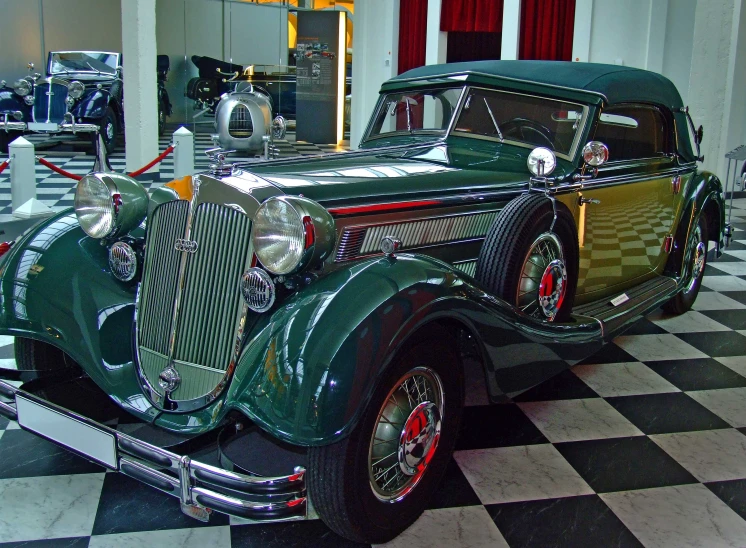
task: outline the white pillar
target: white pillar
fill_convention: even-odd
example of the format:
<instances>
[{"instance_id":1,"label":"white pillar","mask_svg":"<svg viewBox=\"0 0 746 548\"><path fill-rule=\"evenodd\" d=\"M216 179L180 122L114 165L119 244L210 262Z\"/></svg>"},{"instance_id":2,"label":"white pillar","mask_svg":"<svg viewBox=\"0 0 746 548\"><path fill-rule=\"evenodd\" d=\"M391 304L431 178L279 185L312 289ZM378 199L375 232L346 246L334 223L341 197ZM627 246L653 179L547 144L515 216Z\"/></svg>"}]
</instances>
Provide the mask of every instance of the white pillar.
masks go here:
<instances>
[{"instance_id":1,"label":"white pillar","mask_svg":"<svg viewBox=\"0 0 746 548\"><path fill-rule=\"evenodd\" d=\"M357 148L367 125L377 100L381 84L399 73L398 71L399 0L365 0L355 4L355 23L353 41L354 60L352 78L354 83L352 89L351 114L351 135L350 142L351 148Z\"/></svg>"},{"instance_id":2,"label":"white pillar","mask_svg":"<svg viewBox=\"0 0 746 548\"><path fill-rule=\"evenodd\" d=\"M663 71L663 64L665 44L668 6L669 0L651 0L648 21L648 26L645 69L660 73Z\"/></svg>"},{"instance_id":3,"label":"white pillar","mask_svg":"<svg viewBox=\"0 0 746 548\"><path fill-rule=\"evenodd\" d=\"M503 20L501 50L501 59L506 60L517 60L519 56L520 27L521 15L521 0L505 0L503 10Z\"/></svg>"},{"instance_id":4,"label":"white pillar","mask_svg":"<svg viewBox=\"0 0 746 548\"><path fill-rule=\"evenodd\" d=\"M590 62L590 50L593 6L593 0L576 0L573 40L572 61L586 62Z\"/></svg>"},{"instance_id":5,"label":"white pillar","mask_svg":"<svg viewBox=\"0 0 746 548\"><path fill-rule=\"evenodd\" d=\"M702 168L713 172L724 180L725 174L723 155L729 151L723 144L722 136L727 133L731 123L741 124L744 120L735 120L730 111L733 95L738 95L738 100L742 100L741 90L733 88L737 57L733 57L738 48L733 42L740 25L742 0L735 0L735 2L697 2L695 13L691 69L689 80L688 101L695 126L704 125L704 136L701 151L705 158Z\"/></svg>"},{"instance_id":6,"label":"white pillar","mask_svg":"<svg viewBox=\"0 0 746 548\"><path fill-rule=\"evenodd\" d=\"M746 143L746 105L744 101L744 91L746 87L746 3L742 0L736 0L733 15L733 23L731 31L731 39L725 95L723 105L726 114L720 137L720 154L718 167L716 173L725 181L727 160L724 159L724 155L738 146ZM723 32L727 31L724 26Z\"/></svg>"},{"instance_id":7,"label":"white pillar","mask_svg":"<svg viewBox=\"0 0 746 548\"><path fill-rule=\"evenodd\" d=\"M21 218L28 218L48 215L52 213L51 209L36 198L35 152L33 144L23 137L17 137L9 146L11 193L12 212L13 216Z\"/></svg>"},{"instance_id":8,"label":"white pillar","mask_svg":"<svg viewBox=\"0 0 746 548\"><path fill-rule=\"evenodd\" d=\"M174 179L179 179L194 173L194 138L193 133L183 126L182 126L173 133L173 141L175 146L174 153Z\"/></svg>"},{"instance_id":9,"label":"white pillar","mask_svg":"<svg viewBox=\"0 0 746 548\"><path fill-rule=\"evenodd\" d=\"M155 0L127 0L121 2L122 16L122 34L125 128L127 171L135 171L158 156L158 122L156 60ZM160 165L156 164L148 173L158 173Z\"/></svg>"},{"instance_id":10,"label":"white pillar","mask_svg":"<svg viewBox=\"0 0 746 548\"><path fill-rule=\"evenodd\" d=\"M427 15L426 40L426 53L425 64L428 65L445 63L447 52L447 32L440 31L441 12L442 0L428 0Z\"/></svg>"}]
</instances>

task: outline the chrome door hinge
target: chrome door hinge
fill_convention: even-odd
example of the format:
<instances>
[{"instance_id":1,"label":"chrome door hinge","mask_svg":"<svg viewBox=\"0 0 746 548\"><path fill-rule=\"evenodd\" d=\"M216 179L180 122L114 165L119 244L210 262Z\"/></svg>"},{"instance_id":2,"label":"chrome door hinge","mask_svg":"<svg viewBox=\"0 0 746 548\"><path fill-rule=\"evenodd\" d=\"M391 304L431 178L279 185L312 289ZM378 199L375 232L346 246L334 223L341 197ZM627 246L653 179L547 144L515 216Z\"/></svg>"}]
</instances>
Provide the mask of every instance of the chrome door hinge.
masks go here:
<instances>
[{"instance_id":1,"label":"chrome door hinge","mask_svg":"<svg viewBox=\"0 0 746 548\"><path fill-rule=\"evenodd\" d=\"M672 193L675 195L679 194L679 193L681 189L681 176L677 175L673 177L672 182Z\"/></svg>"}]
</instances>

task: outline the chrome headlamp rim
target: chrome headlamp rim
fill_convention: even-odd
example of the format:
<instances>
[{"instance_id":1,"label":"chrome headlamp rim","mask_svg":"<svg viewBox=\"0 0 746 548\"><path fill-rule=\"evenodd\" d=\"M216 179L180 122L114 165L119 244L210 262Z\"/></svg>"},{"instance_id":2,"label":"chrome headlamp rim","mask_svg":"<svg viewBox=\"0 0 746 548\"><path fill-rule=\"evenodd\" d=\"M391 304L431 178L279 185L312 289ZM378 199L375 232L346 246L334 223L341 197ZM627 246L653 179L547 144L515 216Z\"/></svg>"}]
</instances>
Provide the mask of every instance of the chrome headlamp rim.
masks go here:
<instances>
[{"instance_id":1,"label":"chrome headlamp rim","mask_svg":"<svg viewBox=\"0 0 746 548\"><path fill-rule=\"evenodd\" d=\"M18 79L13 84L13 89L16 94L22 97L30 95L32 91L32 84L28 80L24 79Z\"/></svg>"},{"instance_id":2,"label":"chrome headlamp rim","mask_svg":"<svg viewBox=\"0 0 746 548\"><path fill-rule=\"evenodd\" d=\"M97 239L104 239L114 234L117 229L116 216L117 218L117 205L116 197L119 195L116 187L111 179L97 176L96 172L84 176L78 183L76 187L74 205L76 216L81 227L88 236ZM85 206L83 201L89 197L83 194L87 184L94 184L104 188L99 189L105 191L109 197L108 204L102 204L101 208L108 208L108 210L100 212L104 215L108 215L109 219L100 219L103 223L103 229L94 230L93 226L100 226L100 222L90 223L86 218L85 212L81 212Z\"/></svg>"},{"instance_id":3,"label":"chrome headlamp rim","mask_svg":"<svg viewBox=\"0 0 746 548\"><path fill-rule=\"evenodd\" d=\"M83 94L85 90L84 84L79 81L75 80L69 83L68 90L68 95L76 100L80 98Z\"/></svg>"},{"instance_id":4,"label":"chrome headlamp rim","mask_svg":"<svg viewBox=\"0 0 746 548\"><path fill-rule=\"evenodd\" d=\"M303 246L298 246L301 251L295 254L294 261L291 265L283 267L278 267L278 261L270 259L266 252L267 248L263 242L262 226L263 218L269 208L280 202L287 208L285 212L290 212L295 215L291 220L298 223L293 228L297 234L293 235L299 240L304 240L304 232L303 217L299 211L295 208L293 203L284 196L275 196L262 203L256 212L252 234L252 241L255 253L258 259L267 271L275 275L282 276L290 275L299 271L302 267L304 251ZM271 226L267 233L271 234ZM289 248L290 244L285 246Z\"/></svg>"}]
</instances>

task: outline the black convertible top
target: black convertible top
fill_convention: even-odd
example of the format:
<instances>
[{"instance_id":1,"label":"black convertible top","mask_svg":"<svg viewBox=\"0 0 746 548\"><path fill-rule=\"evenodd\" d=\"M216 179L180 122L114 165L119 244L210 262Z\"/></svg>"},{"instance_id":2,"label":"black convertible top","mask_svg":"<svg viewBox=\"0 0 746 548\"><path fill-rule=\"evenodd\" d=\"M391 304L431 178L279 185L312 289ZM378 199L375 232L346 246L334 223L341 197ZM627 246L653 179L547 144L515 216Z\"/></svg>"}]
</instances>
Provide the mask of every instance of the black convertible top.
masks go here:
<instances>
[{"instance_id":1,"label":"black convertible top","mask_svg":"<svg viewBox=\"0 0 746 548\"><path fill-rule=\"evenodd\" d=\"M678 109L683 106L679 92L671 81L660 74L645 70L623 66L593 63L556 61L504 60L500 61L476 61L422 66L403 73L388 81L392 84L401 84L407 80L430 79L463 75L476 75L493 77L504 81L508 80L519 81L588 92L602 96L607 103L636 102L654 103L673 109Z\"/></svg>"}]
</instances>

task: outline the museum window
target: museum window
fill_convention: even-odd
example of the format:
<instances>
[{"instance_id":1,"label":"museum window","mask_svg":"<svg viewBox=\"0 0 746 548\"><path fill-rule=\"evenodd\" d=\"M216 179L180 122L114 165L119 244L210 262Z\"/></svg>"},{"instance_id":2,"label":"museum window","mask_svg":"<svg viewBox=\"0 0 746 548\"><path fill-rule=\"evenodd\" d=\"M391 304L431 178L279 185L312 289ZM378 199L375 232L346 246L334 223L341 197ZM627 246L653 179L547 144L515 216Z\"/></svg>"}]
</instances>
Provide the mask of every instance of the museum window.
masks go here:
<instances>
[{"instance_id":1,"label":"museum window","mask_svg":"<svg viewBox=\"0 0 746 548\"><path fill-rule=\"evenodd\" d=\"M624 105L611 107L604 110L600 117L596 130L594 140L603 142L609 149L609 162L663 157L669 150L668 143L669 129L668 122L659 109L653 106L641 105Z\"/></svg>"}]
</instances>

